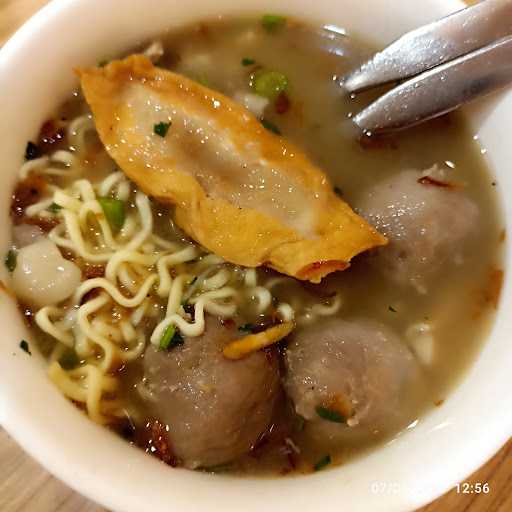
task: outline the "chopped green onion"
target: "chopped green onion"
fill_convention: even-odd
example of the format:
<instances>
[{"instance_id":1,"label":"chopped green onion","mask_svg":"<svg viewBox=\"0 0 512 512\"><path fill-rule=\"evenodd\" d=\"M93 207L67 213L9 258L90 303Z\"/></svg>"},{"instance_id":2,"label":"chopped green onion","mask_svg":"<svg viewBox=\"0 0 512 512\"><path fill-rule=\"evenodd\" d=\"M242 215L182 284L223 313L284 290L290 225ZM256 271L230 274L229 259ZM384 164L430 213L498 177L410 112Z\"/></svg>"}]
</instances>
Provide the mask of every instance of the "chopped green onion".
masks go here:
<instances>
[{"instance_id":1,"label":"chopped green onion","mask_svg":"<svg viewBox=\"0 0 512 512\"><path fill-rule=\"evenodd\" d=\"M40 157L42 153L40 149L37 145L30 141L28 141L25 151L25 160L32 160L36 159Z\"/></svg>"},{"instance_id":2,"label":"chopped green onion","mask_svg":"<svg viewBox=\"0 0 512 512\"><path fill-rule=\"evenodd\" d=\"M264 118L262 119L261 120L261 124L268 130L277 135L281 135L281 132L279 128L273 123Z\"/></svg>"},{"instance_id":3,"label":"chopped green onion","mask_svg":"<svg viewBox=\"0 0 512 512\"><path fill-rule=\"evenodd\" d=\"M345 423L346 420L344 416L337 411L321 406L316 406L315 410L319 417L328 421L339 423Z\"/></svg>"},{"instance_id":4,"label":"chopped green onion","mask_svg":"<svg viewBox=\"0 0 512 512\"><path fill-rule=\"evenodd\" d=\"M19 345L21 349L27 353L27 354L31 355L31 351L30 351L28 342L25 340L21 340Z\"/></svg>"},{"instance_id":5,"label":"chopped green onion","mask_svg":"<svg viewBox=\"0 0 512 512\"><path fill-rule=\"evenodd\" d=\"M159 346L159 350L168 350L184 343L183 336L182 338L181 334L177 331L175 326L171 324L165 330L161 338Z\"/></svg>"},{"instance_id":6,"label":"chopped green onion","mask_svg":"<svg viewBox=\"0 0 512 512\"><path fill-rule=\"evenodd\" d=\"M252 75L250 84L256 94L269 99L274 99L282 92L288 88L288 78L284 74L277 71L260 70Z\"/></svg>"},{"instance_id":7,"label":"chopped green onion","mask_svg":"<svg viewBox=\"0 0 512 512\"><path fill-rule=\"evenodd\" d=\"M159 123L154 125L154 133L162 138L165 137L172 123L170 122L161 122Z\"/></svg>"},{"instance_id":8,"label":"chopped green onion","mask_svg":"<svg viewBox=\"0 0 512 512\"><path fill-rule=\"evenodd\" d=\"M388 308L390 312L396 313L397 311L394 307L390 305Z\"/></svg>"},{"instance_id":9,"label":"chopped green onion","mask_svg":"<svg viewBox=\"0 0 512 512\"><path fill-rule=\"evenodd\" d=\"M12 249L7 252L7 253L4 260L5 265L9 272L11 272L11 273L15 270L17 262L17 252Z\"/></svg>"},{"instance_id":10,"label":"chopped green onion","mask_svg":"<svg viewBox=\"0 0 512 512\"><path fill-rule=\"evenodd\" d=\"M334 190L335 194L340 197L343 196L343 192L341 188L337 186L335 186L333 190Z\"/></svg>"},{"instance_id":11,"label":"chopped green onion","mask_svg":"<svg viewBox=\"0 0 512 512\"><path fill-rule=\"evenodd\" d=\"M246 332L251 333L254 331L255 327L253 324L249 323L248 323L238 327L238 331L242 332Z\"/></svg>"},{"instance_id":12,"label":"chopped green onion","mask_svg":"<svg viewBox=\"0 0 512 512\"><path fill-rule=\"evenodd\" d=\"M262 17L261 21L265 30L270 33L273 32L282 27L286 24L286 19L284 16L272 14L267 14Z\"/></svg>"},{"instance_id":13,"label":"chopped green onion","mask_svg":"<svg viewBox=\"0 0 512 512\"><path fill-rule=\"evenodd\" d=\"M196 81L205 87L210 87L210 84L208 78L204 75L202 75L198 77L197 76Z\"/></svg>"},{"instance_id":14,"label":"chopped green onion","mask_svg":"<svg viewBox=\"0 0 512 512\"><path fill-rule=\"evenodd\" d=\"M80 361L78 357L75 352L71 350L67 350L59 359L59 363L62 368L66 370L71 370L79 365Z\"/></svg>"},{"instance_id":15,"label":"chopped green onion","mask_svg":"<svg viewBox=\"0 0 512 512\"><path fill-rule=\"evenodd\" d=\"M241 64L244 66L249 66L255 64L255 60L254 59L245 57L241 60Z\"/></svg>"},{"instance_id":16,"label":"chopped green onion","mask_svg":"<svg viewBox=\"0 0 512 512\"><path fill-rule=\"evenodd\" d=\"M97 199L101 206L107 220L109 224L113 230L119 230L123 227L125 220L125 205L123 201L117 199L106 197L102 197Z\"/></svg>"},{"instance_id":17,"label":"chopped green onion","mask_svg":"<svg viewBox=\"0 0 512 512\"><path fill-rule=\"evenodd\" d=\"M56 213L62 209L62 206L59 205L54 202L52 202L50 206L48 208L49 211L53 213Z\"/></svg>"},{"instance_id":18,"label":"chopped green onion","mask_svg":"<svg viewBox=\"0 0 512 512\"><path fill-rule=\"evenodd\" d=\"M330 464L331 464L331 459L330 455L325 455L324 457L317 462L314 466L314 471L318 471L321 470Z\"/></svg>"}]
</instances>

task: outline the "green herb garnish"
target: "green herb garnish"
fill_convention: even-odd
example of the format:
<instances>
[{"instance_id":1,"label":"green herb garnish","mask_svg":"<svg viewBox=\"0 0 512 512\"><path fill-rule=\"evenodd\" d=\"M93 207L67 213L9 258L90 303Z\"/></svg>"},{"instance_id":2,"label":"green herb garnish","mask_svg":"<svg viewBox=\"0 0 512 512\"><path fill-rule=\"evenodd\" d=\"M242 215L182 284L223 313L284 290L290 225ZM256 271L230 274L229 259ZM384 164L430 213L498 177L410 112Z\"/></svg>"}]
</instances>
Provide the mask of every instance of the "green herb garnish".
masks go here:
<instances>
[{"instance_id":1,"label":"green herb garnish","mask_svg":"<svg viewBox=\"0 0 512 512\"><path fill-rule=\"evenodd\" d=\"M66 370L71 370L79 365L80 361L78 357L75 352L71 350L67 350L59 359L59 363L62 368Z\"/></svg>"},{"instance_id":2,"label":"green herb garnish","mask_svg":"<svg viewBox=\"0 0 512 512\"><path fill-rule=\"evenodd\" d=\"M123 227L125 220L125 206L124 202L118 199L111 198L107 197L101 197L97 199L101 206L107 220L109 224L113 230L118 231Z\"/></svg>"},{"instance_id":3,"label":"green herb garnish","mask_svg":"<svg viewBox=\"0 0 512 512\"><path fill-rule=\"evenodd\" d=\"M238 327L238 331L243 332L253 333L255 328L254 324L248 323Z\"/></svg>"},{"instance_id":4,"label":"green herb garnish","mask_svg":"<svg viewBox=\"0 0 512 512\"><path fill-rule=\"evenodd\" d=\"M281 135L281 132L279 128L273 123L264 118L262 119L261 120L261 124L268 130L277 135Z\"/></svg>"},{"instance_id":5,"label":"green herb garnish","mask_svg":"<svg viewBox=\"0 0 512 512\"><path fill-rule=\"evenodd\" d=\"M27 341L25 340L21 340L19 345L21 349L27 353L28 355L32 355L30 349L29 350L29 345Z\"/></svg>"},{"instance_id":6,"label":"green herb garnish","mask_svg":"<svg viewBox=\"0 0 512 512\"><path fill-rule=\"evenodd\" d=\"M241 61L242 66L249 66L255 64L255 60L254 59L245 57Z\"/></svg>"},{"instance_id":7,"label":"green herb garnish","mask_svg":"<svg viewBox=\"0 0 512 512\"><path fill-rule=\"evenodd\" d=\"M52 202L50 206L48 208L49 211L53 213L56 213L62 209L62 206L61 206L54 202Z\"/></svg>"},{"instance_id":8,"label":"green herb garnish","mask_svg":"<svg viewBox=\"0 0 512 512\"><path fill-rule=\"evenodd\" d=\"M314 466L314 471L318 471L321 470L330 464L331 464L331 459L330 455L325 455L324 457L317 462Z\"/></svg>"},{"instance_id":9,"label":"green herb garnish","mask_svg":"<svg viewBox=\"0 0 512 512\"><path fill-rule=\"evenodd\" d=\"M4 260L5 265L8 271L12 273L15 270L17 262L17 252L12 249L7 252L7 253Z\"/></svg>"},{"instance_id":10,"label":"green herb garnish","mask_svg":"<svg viewBox=\"0 0 512 512\"><path fill-rule=\"evenodd\" d=\"M388 308L389 311L394 313L398 312L397 311L394 307L390 305Z\"/></svg>"},{"instance_id":11,"label":"green herb garnish","mask_svg":"<svg viewBox=\"0 0 512 512\"><path fill-rule=\"evenodd\" d=\"M315 410L319 417L331 422L340 423L345 423L346 420L342 414L337 411L321 406L316 406Z\"/></svg>"},{"instance_id":12,"label":"green herb garnish","mask_svg":"<svg viewBox=\"0 0 512 512\"><path fill-rule=\"evenodd\" d=\"M172 123L170 122L161 122L159 123L154 125L154 133L162 138L165 137Z\"/></svg>"},{"instance_id":13,"label":"green herb garnish","mask_svg":"<svg viewBox=\"0 0 512 512\"><path fill-rule=\"evenodd\" d=\"M28 141L25 151L25 160L32 160L36 159L40 157L42 153L40 149L37 145L30 141Z\"/></svg>"},{"instance_id":14,"label":"green herb garnish","mask_svg":"<svg viewBox=\"0 0 512 512\"><path fill-rule=\"evenodd\" d=\"M334 190L335 194L340 197L342 197L343 196L343 192L341 188L337 186L335 186L333 190Z\"/></svg>"},{"instance_id":15,"label":"green herb garnish","mask_svg":"<svg viewBox=\"0 0 512 512\"><path fill-rule=\"evenodd\" d=\"M256 94L260 96L265 97L271 100L275 99L280 93L287 90L289 82L287 77L283 73L276 71L260 70L253 74L251 77L250 85Z\"/></svg>"},{"instance_id":16,"label":"green herb garnish","mask_svg":"<svg viewBox=\"0 0 512 512\"><path fill-rule=\"evenodd\" d=\"M168 350L184 343L184 340L180 333L177 330L175 326L171 324L165 330L161 338L159 346L159 350Z\"/></svg>"},{"instance_id":17,"label":"green herb garnish","mask_svg":"<svg viewBox=\"0 0 512 512\"><path fill-rule=\"evenodd\" d=\"M272 14L267 14L263 16L261 21L264 28L267 32L271 33L282 27L286 25L286 19L284 16Z\"/></svg>"}]
</instances>

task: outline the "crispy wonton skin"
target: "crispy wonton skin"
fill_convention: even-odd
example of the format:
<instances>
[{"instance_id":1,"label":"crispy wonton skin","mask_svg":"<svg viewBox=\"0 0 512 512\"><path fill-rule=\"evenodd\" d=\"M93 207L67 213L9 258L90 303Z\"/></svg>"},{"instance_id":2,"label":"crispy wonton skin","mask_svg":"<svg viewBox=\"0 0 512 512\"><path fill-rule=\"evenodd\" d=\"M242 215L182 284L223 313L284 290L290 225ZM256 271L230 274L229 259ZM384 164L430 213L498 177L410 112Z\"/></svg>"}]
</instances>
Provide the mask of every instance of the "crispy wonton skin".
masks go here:
<instances>
[{"instance_id":1,"label":"crispy wonton skin","mask_svg":"<svg viewBox=\"0 0 512 512\"><path fill-rule=\"evenodd\" d=\"M79 71L83 91L94 115L98 133L108 152L126 174L146 193L161 202L175 205L176 222L192 238L212 252L233 263L249 267L265 265L296 278L317 282L331 272L347 268L351 259L359 253L386 243L386 239L336 196L326 176L297 148L282 138L271 133L245 108L226 97L178 74L156 67L146 57L135 55L121 61L114 61L102 68L83 69Z\"/></svg>"}]
</instances>

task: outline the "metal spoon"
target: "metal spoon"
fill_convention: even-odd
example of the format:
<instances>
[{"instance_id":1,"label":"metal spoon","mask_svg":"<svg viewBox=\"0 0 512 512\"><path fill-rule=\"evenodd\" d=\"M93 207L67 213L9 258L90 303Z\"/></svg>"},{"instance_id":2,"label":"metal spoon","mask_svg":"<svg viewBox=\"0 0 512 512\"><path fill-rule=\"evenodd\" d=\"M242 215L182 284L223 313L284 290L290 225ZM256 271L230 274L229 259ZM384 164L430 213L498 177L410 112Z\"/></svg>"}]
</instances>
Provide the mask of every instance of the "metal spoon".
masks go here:
<instances>
[{"instance_id":1,"label":"metal spoon","mask_svg":"<svg viewBox=\"0 0 512 512\"><path fill-rule=\"evenodd\" d=\"M453 110L468 102L512 83L512 0L487 0L477 5L468 8L406 34L340 81L348 93L354 93L392 82L414 77L385 94L352 119L361 130L375 134L405 129Z\"/></svg>"}]
</instances>

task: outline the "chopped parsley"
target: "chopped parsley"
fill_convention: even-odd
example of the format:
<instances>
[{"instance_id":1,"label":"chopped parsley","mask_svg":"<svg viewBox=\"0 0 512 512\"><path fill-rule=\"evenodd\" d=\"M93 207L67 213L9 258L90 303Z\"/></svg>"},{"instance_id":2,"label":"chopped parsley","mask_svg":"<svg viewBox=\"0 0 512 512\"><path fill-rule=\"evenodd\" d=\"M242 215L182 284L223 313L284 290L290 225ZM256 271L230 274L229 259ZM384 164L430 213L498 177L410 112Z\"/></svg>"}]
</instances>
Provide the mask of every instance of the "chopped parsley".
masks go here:
<instances>
[{"instance_id":1,"label":"chopped parsley","mask_svg":"<svg viewBox=\"0 0 512 512\"><path fill-rule=\"evenodd\" d=\"M118 199L111 198L107 197L101 197L97 199L100 205L109 224L113 230L118 231L123 227L125 220L125 206L124 202Z\"/></svg>"},{"instance_id":2,"label":"chopped parsley","mask_svg":"<svg viewBox=\"0 0 512 512\"><path fill-rule=\"evenodd\" d=\"M175 326L171 324L165 330L161 338L159 345L159 350L168 350L184 343L184 340L180 333L177 330Z\"/></svg>"},{"instance_id":3,"label":"chopped parsley","mask_svg":"<svg viewBox=\"0 0 512 512\"><path fill-rule=\"evenodd\" d=\"M17 264L17 254L15 250L11 249L7 253L4 260L5 265L8 271L12 273L15 269Z\"/></svg>"},{"instance_id":4,"label":"chopped parsley","mask_svg":"<svg viewBox=\"0 0 512 512\"><path fill-rule=\"evenodd\" d=\"M242 67L243 66L250 66L254 64L255 64L255 60L251 58L246 57L241 60Z\"/></svg>"},{"instance_id":5,"label":"chopped parsley","mask_svg":"<svg viewBox=\"0 0 512 512\"><path fill-rule=\"evenodd\" d=\"M49 211L53 213L56 213L62 209L62 206L61 206L54 202L52 202L50 206L48 208Z\"/></svg>"},{"instance_id":6,"label":"chopped parsley","mask_svg":"<svg viewBox=\"0 0 512 512\"><path fill-rule=\"evenodd\" d=\"M273 100L279 96L279 94L287 90L289 83L287 76L280 72L269 70L261 70L252 74L250 84L255 93L260 96Z\"/></svg>"},{"instance_id":7,"label":"chopped parsley","mask_svg":"<svg viewBox=\"0 0 512 512\"><path fill-rule=\"evenodd\" d=\"M284 16L272 14L267 14L262 17L261 21L263 27L267 32L272 33L285 26L286 22L286 18Z\"/></svg>"},{"instance_id":8,"label":"chopped parsley","mask_svg":"<svg viewBox=\"0 0 512 512\"><path fill-rule=\"evenodd\" d=\"M32 355L30 349L29 350L29 345L27 341L23 339L24 340L21 340L19 344L20 348L24 351L29 355Z\"/></svg>"},{"instance_id":9,"label":"chopped parsley","mask_svg":"<svg viewBox=\"0 0 512 512\"><path fill-rule=\"evenodd\" d=\"M341 188L337 186L335 186L333 190L334 190L334 192L337 196L341 197L343 196L343 192Z\"/></svg>"},{"instance_id":10,"label":"chopped parsley","mask_svg":"<svg viewBox=\"0 0 512 512\"><path fill-rule=\"evenodd\" d=\"M394 313L398 312L397 311L394 307L390 305L388 308L389 311Z\"/></svg>"},{"instance_id":11,"label":"chopped parsley","mask_svg":"<svg viewBox=\"0 0 512 512\"><path fill-rule=\"evenodd\" d=\"M42 154L42 153L39 147L34 143L30 141L28 141L25 151L25 160L33 160L39 158Z\"/></svg>"},{"instance_id":12,"label":"chopped parsley","mask_svg":"<svg viewBox=\"0 0 512 512\"><path fill-rule=\"evenodd\" d=\"M275 124L268 120L264 118L262 119L261 120L261 124L268 130L277 135L281 135L281 131L280 130Z\"/></svg>"},{"instance_id":13,"label":"chopped parsley","mask_svg":"<svg viewBox=\"0 0 512 512\"><path fill-rule=\"evenodd\" d=\"M314 465L314 471L318 471L323 469L330 464L331 464L331 458L329 454L327 454Z\"/></svg>"},{"instance_id":14,"label":"chopped parsley","mask_svg":"<svg viewBox=\"0 0 512 512\"><path fill-rule=\"evenodd\" d=\"M169 129L172 123L170 122L161 122L159 123L154 125L154 133L159 136L163 138L167 135Z\"/></svg>"},{"instance_id":15,"label":"chopped parsley","mask_svg":"<svg viewBox=\"0 0 512 512\"><path fill-rule=\"evenodd\" d=\"M342 414L335 410L331 409L321 406L316 406L315 410L318 416L325 420L337 423L345 423L346 419Z\"/></svg>"}]
</instances>

